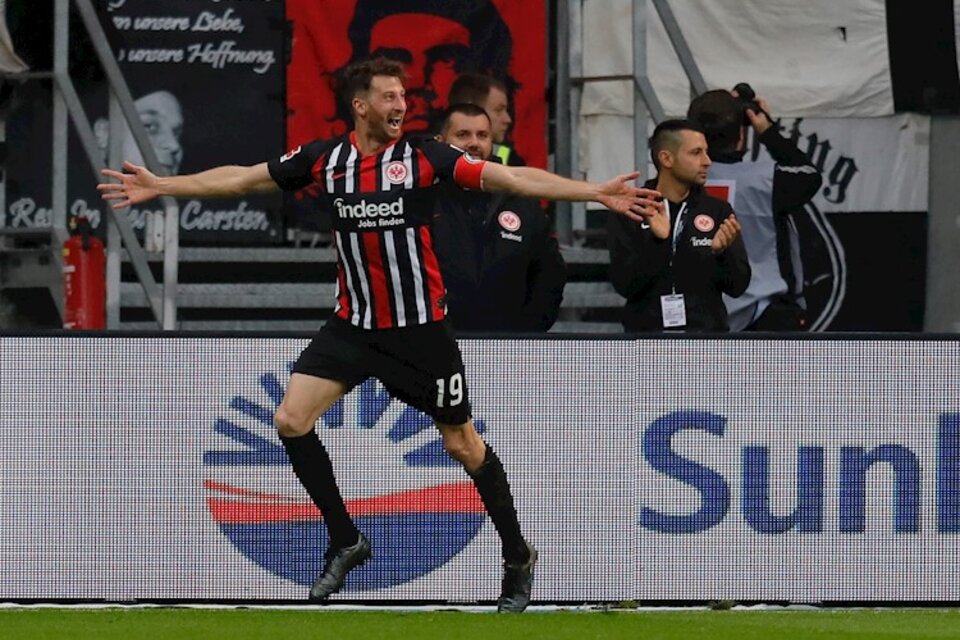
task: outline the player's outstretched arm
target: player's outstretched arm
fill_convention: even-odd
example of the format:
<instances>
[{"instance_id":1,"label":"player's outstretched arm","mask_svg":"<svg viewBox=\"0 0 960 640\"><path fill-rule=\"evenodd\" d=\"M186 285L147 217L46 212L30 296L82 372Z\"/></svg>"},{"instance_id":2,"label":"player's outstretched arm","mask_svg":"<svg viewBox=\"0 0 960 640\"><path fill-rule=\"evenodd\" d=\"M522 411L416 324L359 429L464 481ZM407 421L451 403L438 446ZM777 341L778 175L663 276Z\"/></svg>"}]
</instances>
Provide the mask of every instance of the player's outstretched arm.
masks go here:
<instances>
[{"instance_id":1,"label":"player's outstretched arm","mask_svg":"<svg viewBox=\"0 0 960 640\"><path fill-rule=\"evenodd\" d=\"M195 174L159 177L144 167L128 162L123 162L124 173L107 168L101 171L102 176L119 182L102 182L98 186L102 199L113 202L112 207L117 209L145 202L160 196L185 197L233 197L254 193L269 193L279 188L269 173L266 162L249 167L233 165L220 166Z\"/></svg>"},{"instance_id":2,"label":"player's outstretched arm","mask_svg":"<svg viewBox=\"0 0 960 640\"><path fill-rule=\"evenodd\" d=\"M572 201L593 201L601 203L607 208L637 221L656 215L659 206L656 199L660 194L653 190L635 187L632 183L640 174L636 172L619 176L604 183L592 183L570 179L537 168L505 166L488 162L483 169L482 178L484 191L504 191L527 197Z\"/></svg>"}]
</instances>

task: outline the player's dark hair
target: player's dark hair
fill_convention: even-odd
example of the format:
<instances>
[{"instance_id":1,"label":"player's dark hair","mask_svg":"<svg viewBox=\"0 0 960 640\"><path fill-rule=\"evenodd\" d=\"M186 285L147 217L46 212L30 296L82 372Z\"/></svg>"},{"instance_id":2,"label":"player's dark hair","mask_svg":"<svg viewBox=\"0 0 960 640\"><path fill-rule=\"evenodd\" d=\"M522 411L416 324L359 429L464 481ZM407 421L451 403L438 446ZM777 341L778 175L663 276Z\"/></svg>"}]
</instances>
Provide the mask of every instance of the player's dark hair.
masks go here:
<instances>
[{"instance_id":1,"label":"player's dark hair","mask_svg":"<svg viewBox=\"0 0 960 640\"><path fill-rule=\"evenodd\" d=\"M688 130L703 134L704 130L700 125L690 119L669 119L658 124L648 142L652 161L657 170L661 169L658 157L660 151L666 150L676 154L682 142L682 131Z\"/></svg>"},{"instance_id":2,"label":"player's dark hair","mask_svg":"<svg viewBox=\"0 0 960 640\"><path fill-rule=\"evenodd\" d=\"M373 77L386 76L399 78L402 82L407 78L402 63L383 57L377 57L370 59L359 61L351 64L344 70L339 87L340 98L348 105L359 95L369 91Z\"/></svg>"},{"instance_id":3,"label":"player's dark hair","mask_svg":"<svg viewBox=\"0 0 960 640\"><path fill-rule=\"evenodd\" d=\"M463 103L468 103L476 105L483 105L486 101L492 88L497 88L505 94L509 93L506 84L502 81L492 76L478 73L463 73L458 76L451 85L448 96L448 104Z\"/></svg>"}]
</instances>

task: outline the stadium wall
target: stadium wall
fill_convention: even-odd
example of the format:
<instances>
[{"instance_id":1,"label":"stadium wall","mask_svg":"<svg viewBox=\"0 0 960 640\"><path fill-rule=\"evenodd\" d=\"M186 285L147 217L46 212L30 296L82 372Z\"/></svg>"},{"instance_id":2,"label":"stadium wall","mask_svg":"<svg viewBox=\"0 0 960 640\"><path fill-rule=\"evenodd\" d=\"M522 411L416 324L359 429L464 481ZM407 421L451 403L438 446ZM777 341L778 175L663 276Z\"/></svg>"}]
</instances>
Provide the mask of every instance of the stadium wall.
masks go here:
<instances>
[{"instance_id":1,"label":"stadium wall","mask_svg":"<svg viewBox=\"0 0 960 640\"><path fill-rule=\"evenodd\" d=\"M960 339L862 335L788 339L736 338L469 339L462 341L475 419L506 465L526 533L541 551L534 597L541 601L958 601L960 592L952 562L960 548ZM319 516L295 480L270 423L290 367L307 338L192 335L0 336L0 601L300 601L322 565L324 538ZM449 461L428 418L391 399L371 380L334 407L317 425L329 449L350 510L374 544L374 560L352 574L340 600L471 602L495 599L500 578L498 538L464 472Z\"/></svg>"}]
</instances>

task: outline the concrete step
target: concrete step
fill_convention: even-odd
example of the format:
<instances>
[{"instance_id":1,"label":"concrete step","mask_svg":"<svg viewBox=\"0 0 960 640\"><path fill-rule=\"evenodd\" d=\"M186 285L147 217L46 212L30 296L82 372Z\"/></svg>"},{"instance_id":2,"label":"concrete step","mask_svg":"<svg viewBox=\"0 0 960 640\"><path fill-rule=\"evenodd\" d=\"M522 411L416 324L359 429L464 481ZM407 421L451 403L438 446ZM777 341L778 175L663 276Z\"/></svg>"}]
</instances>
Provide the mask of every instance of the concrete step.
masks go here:
<instances>
[{"instance_id":1,"label":"concrete step","mask_svg":"<svg viewBox=\"0 0 960 640\"><path fill-rule=\"evenodd\" d=\"M178 257L180 262L215 263L298 263L327 262L332 263L336 261L336 251L332 248L257 247L188 247L179 248ZM568 264L605 264L609 262L609 253L605 250L573 247L561 247L561 253ZM163 253L147 253L147 259L151 262L163 262ZM123 259L128 261L127 252L123 251Z\"/></svg>"},{"instance_id":2,"label":"concrete step","mask_svg":"<svg viewBox=\"0 0 960 640\"><path fill-rule=\"evenodd\" d=\"M178 324L178 331L200 331L223 332L238 331L242 332L257 331L269 331L294 332L308 334L315 332L325 322L321 320L273 320L269 319L247 320L181 320ZM129 322L121 322L118 329L122 330L145 331L158 331L157 323L149 321L133 321Z\"/></svg>"},{"instance_id":3,"label":"concrete step","mask_svg":"<svg viewBox=\"0 0 960 640\"><path fill-rule=\"evenodd\" d=\"M336 251L331 248L249 247L181 247L178 251L179 263L311 263L336 261ZM163 262L163 252L146 254L149 262ZM128 262L128 254L124 249L123 260Z\"/></svg>"},{"instance_id":4,"label":"concrete step","mask_svg":"<svg viewBox=\"0 0 960 640\"><path fill-rule=\"evenodd\" d=\"M618 322L591 322L569 321L557 321L550 330L550 333L591 333L610 334L623 333L623 326Z\"/></svg>"},{"instance_id":5,"label":"concrete step","mask_svg":"<svg viewBox=\"0 0 960 640\"><path fill-rule=\"evenodd\" d=\"M180 283L178 287L177 308L196 308L219 309L242 308L279 309L286 308L321 309L334 308L336 285L332 283ZM624 300L607 282L570 282L565 287L562 308L606 308L622 306ZM121 307L147 307L147 299L139 283L121 283Z\"/></svg>"},{"instance_id":6,"label":"concrete step","mask_svg":"<svg viewBox=\"0 0 960 640\"><path fill-rule=\"evenodd\" d=\"M615 291L611 283L602 281L592 281L588 282L568 282L565 286L561 308L618 308L624 305L625 299Z\"/></svg>"},{"instance_id":7,"label":"concrete step","mask_svg":"<svg viewBox=\"0 0 960 640\"><path fill-rule=\"evenodd\" d=\"M22 227L0 226L0 238L8 238L12 240L43 241L49 241L53 234L53 230L51 226L33 227Z\"/></svg>"},{"instance_id":8,"label":"concrete step","mask_svg":"<svg viewBox=\"0 0 960 640\"><path fill-rule=\"evenodd\" d=\"M258 331L266 331L293 332L312 335L325 322L321 320L276 320L262 319L260 320L184 320L179 323L178 329L182 331L205 331L220 332L239 331L243 332ZM559 321L551 328L550 333L596 333L609 334L622 333L622 326L618 323L563 321ZM152 322L123 322L118 329L140 331L157 331L157 324Z\"/></svg>"},{"instance_id":9,"label":"concrete step","mask_svg":"<svg viewBox=\"0 0 960 640\"><path fill-rule=\"evenodd\" d=\"M61 277L59 270L53 262L53 257L49 248L7 248L0 251L0 289L27 288L44 288L50 286L53 281Z\"/></svg>"},{"instance_id":10,"label":"concrete step","mask_svg":"<svg viewBox=\"0 0 960 640\"><path fill-rule=\"evenodd\" d=\"M214 308L218 309L243 308L334 308L336 286L332 283L223 283L211 284L207 283L185 284L178 284L177 308ZM121 286L121 307L147 307L147 299L141 286L137 283L123 282Z\"/></svg>"}]
</instances>

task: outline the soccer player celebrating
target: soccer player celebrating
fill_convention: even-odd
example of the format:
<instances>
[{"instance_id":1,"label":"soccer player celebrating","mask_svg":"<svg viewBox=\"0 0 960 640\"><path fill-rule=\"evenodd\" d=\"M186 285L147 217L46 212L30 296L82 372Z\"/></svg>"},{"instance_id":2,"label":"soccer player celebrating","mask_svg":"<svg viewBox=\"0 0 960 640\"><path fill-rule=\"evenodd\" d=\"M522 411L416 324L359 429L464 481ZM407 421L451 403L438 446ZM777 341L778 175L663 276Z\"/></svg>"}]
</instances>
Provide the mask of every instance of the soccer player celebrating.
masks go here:
<instances>
[{"instance_id":1,"label":"soccer player celebrating","mask_svg":"<svg viewBox=\"0 0 960 640\"><path fill-rule=\"evenodd\" d=\"M330 539L324 569L310 591L309 599L321 602L340 589L348 572L371 557L371 543L354 525L341 496L330 459L313 426L333 404L366 378L376 377L392 395L431 416L441 434L446 452L461 463L472 479L502 541L504 573L498 611L521 612L528 606L537 551L522 535L508 481L499 458L475 431L461 354L445 317L444 287L430 232L437 180L452 180L464 188L511 192L528 197L595 202L638 221L656 214L658 193L630 185L639 174L624 175L601 184L576 181L531 167L507 167L478 160L447 144L401 133L406 109L402 64L378 57L349 66L339 90L351 106L355 129L346 135L307 143L276 159L251 166L221 166L190 175L158 177L142 167L125 161L123 173L105 168L102 175L114 180L98 185L103 197L119 209L165 195L176 197L226 197L316 186L332 217L338 255L337 300L334 313L299 356L274 421L296 475L323 516Z\"/></svg>"}]
</instances>

